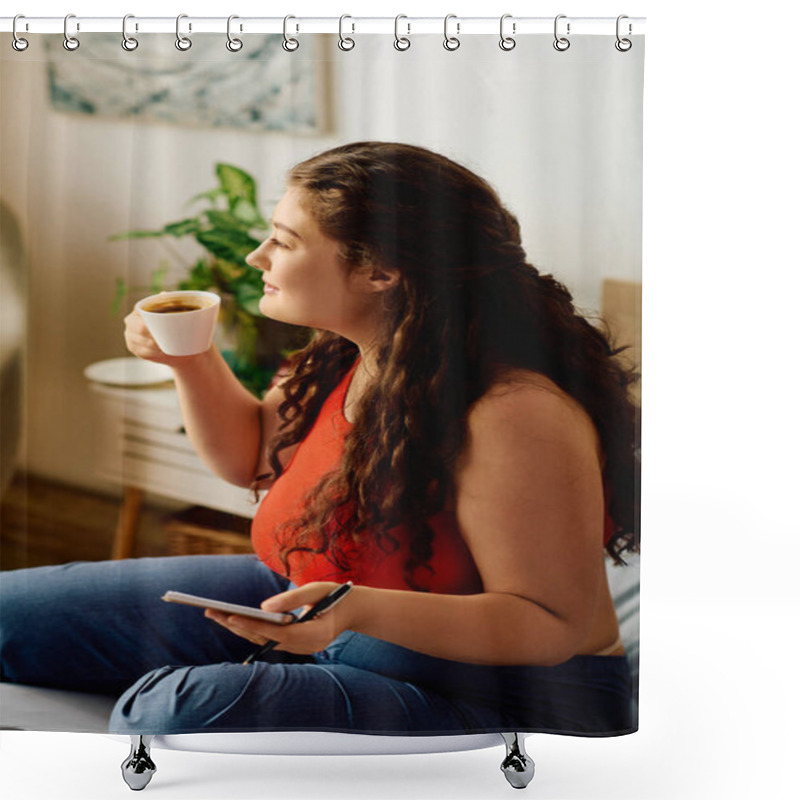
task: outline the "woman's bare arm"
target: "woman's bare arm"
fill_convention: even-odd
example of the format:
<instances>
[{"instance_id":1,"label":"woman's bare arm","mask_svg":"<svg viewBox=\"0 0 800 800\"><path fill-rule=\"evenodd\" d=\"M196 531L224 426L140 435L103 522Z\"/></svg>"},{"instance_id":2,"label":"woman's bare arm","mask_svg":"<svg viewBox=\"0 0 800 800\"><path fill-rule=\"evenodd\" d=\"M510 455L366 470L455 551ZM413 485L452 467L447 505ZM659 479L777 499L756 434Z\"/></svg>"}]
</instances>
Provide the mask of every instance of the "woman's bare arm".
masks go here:
<instances>
[{"instance_id":1,"label":"woman's bare arm","mask_svg":"<svg viewBox=\"0 0 800 800\"><path fill-rule=\"evenodd\" d=\"M173 371L186 432L196 451L210 470L234 485L249 487L257 475L264 471L263 458L267 443L277 429L277 409L283 394L280 387L273 387L261 402L240 384L216 348L195 356L181 357L166 356L158 347L137 312L132 312L126 319L126 342L130 351L139 357L169 365ZM261 488L268 484L261 482Z\"/></svg>"},{"instance_id":2,"label":"woman's bare arm","mask_svg":"<svg viewBox=\"0 0 800 800\"><path fill-rule=\"evenodd\" d=\"M244 487L249 486L257 474L262 438L260 404L237 380L217 350L213 347L206 353L172 366L185 428L195 450L209 468L229 483Z\"/></svg>"},{"instance_id":3,"label":"woman's bare arm","mask_svg":"<svg viewBox=\"0 0 800 800\"><path fill-rule=\"evenodd\" d=\"M363 606L354 610L358 630L440 657L479 663L556 664L577 653L589 633L604 573L603 548L603 492L594 428L568 402L550 391L530 386L522 386L483 397L470 414L468 440L457 479L456 511L459 527L482 577L484 594L467 597L424 595L408 591L378 599L370 589L352 598Z\"/></svg>"}]
</instances>

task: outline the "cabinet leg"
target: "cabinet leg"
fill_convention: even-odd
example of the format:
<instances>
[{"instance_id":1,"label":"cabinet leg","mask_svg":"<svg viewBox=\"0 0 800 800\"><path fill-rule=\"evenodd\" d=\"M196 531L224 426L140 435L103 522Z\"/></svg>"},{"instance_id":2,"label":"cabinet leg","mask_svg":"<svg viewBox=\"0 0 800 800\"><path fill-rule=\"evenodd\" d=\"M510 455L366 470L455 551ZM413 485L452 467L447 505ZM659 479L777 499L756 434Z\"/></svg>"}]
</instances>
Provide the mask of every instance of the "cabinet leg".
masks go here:
<instances>
[{"instance_id":1,"label":"cabinet leg","mask_svg":"<svg viewBox=\"0 0 800 800\"><path fill-rule=\"evenodd\" d=\"M112 559L118 560L132 557L139 525L141 504L144 491L135 487L125 487L112 552Z\"/></svg>"}]
</instances>

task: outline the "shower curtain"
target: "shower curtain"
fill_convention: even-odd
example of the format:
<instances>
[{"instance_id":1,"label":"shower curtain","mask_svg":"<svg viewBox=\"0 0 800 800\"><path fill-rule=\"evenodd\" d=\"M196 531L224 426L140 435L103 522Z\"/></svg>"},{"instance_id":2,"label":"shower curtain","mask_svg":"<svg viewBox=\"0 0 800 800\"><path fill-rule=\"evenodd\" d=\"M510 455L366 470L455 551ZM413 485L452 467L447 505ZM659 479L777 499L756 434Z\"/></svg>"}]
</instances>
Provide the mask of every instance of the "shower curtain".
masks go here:
<instances>
[{"instance_id":1,"label":"shower curtain","mask_svg":"<svg viewBox=\"0 0 800 800\"><path fill-rule=\"evenodd\" d=\"M352 381L368 390L351 339L332 341L330 318L278 306L278 263L317 270L319 259L276 253L293 245L292 220L318 233L319 209L285 194L292 168L335 151L352 169L372 170L361 220L366 229L380 224L373 212L389 191L376 174L423 151L480 177L519 224L520 246L507 219L497 252L524 250L526 267L568 289L576 315L607 335L624 414L591 411L591 388L564 388L555 364L546 385L583 420L603 418L606 450L627 450L612 490L605 486L605 516L588 548L601 626L565 657L487 665L474 651L420 646L398 621L372 659L358 651L381 641L379 625L341 633L352 658L366 658L366 670L425 691L433 671L438 677L431 696L465 704L406 729L379 707L397 685L341 684L331 665L342 653L317 656L313 666L328 669L329 686L317 706L346 699L344 721L323 721L318 728L390 735L506 729L598 736L633 732L638 726L638 551L633 545L616 560L604 544L624 527L622 543L638 541L641 268L643 36L616 38L614 25L580 36L566 30L513 37L511 20L494 35L459 36L458 19L442 20L442 33L410 34L400 18L394 34L354 33L344 19L339 33L305 33L288 19L284 34L202 33L135 33L131 19L124 33L28 34L24 49L18 34L2 33L2 326L3 470L3 626L10 629L46 585L77 592L48 572L29 572L20 589L9 571L114 559L105 576L87 571L80 583L114 585L127 605L148 590L147 613L137 612L143 639L164 639L155 657L134 662L130 676L66 680L60 670L27 674L9 655L1 689L44 687L71 692L60 716L34 714L34 695L0 706L0 726L33 730L104 730L111 707L116 731L138 723L120 710L119 696L146 695L155 671L174 669L176 640L189 628L195 636L220 628L199 609L162 603L160 595L173 589L251 605L308 580L337 584L349 576L359 588L461 597L504 585L491 563L493 548L460 538L458 524L436 528L410 583L391 525L374 543L365 569L350 569L353 541L317 554L320 539L305 540L310 568L242 594L254 566L279 573L287 564L280 538L257 521L268 485L227 480L209 465L209 447L196 438L176 390L174 365L143 358L122 335L136 301L162 291L212 291L222 297L213 348L249 399L262 399L298 368L291 354L316 344L317 390L328 399L309 417L308 438L335 398L343 407ZM479 236L448 222L473 185L456 186L440 160L417 160L417 217L396 194L397 220L380 217L388 272L371 275L370 291L392 290L407 240L426 235L431 246L466 254L453 293L474 278L489 292L502 268L475 253ZM417 351L418 370L393 371L404 398L434 391L430 372L452 359L431 339ZM453 309L461 323L444 342L466 343L474 317L437 280L420 278L441 305L421 308L433 327ZM465 417L475 397L448 399L422 437L407 425L389 464L409 443L422 448L459 407ZM182 584L175 569L159 584L144 557L178 560L201 555L214 567ZM324 477L322 450L307 449L278 479L284 487L304 464L305 489ZM332 192L345 162L310 166L305 192ZM407 500L422 457L404 471L380 473L388 496L401 483ZM270 729L314 729L314 715L297 706ZM371 495L363 518L374 524L380 513L416 511ZM312 270L305 290L329 286L331 306L342 312L340 285ZM225 642L238 654L269 637L227 630ZM493 351L496 365L529 348L525 333ZM348 450L351 483L364 474L368 450ZM483 379L454 345L463 356L458 393ZM215 721L187 722L181 730L226 730L225 713ZM374 711L347 728L353 706L368 700ZM576 338L574 347L553 346L580 363L586 339ZM246 563L250 571L225 573L214 558ZM80 614L96 627L105 607L89 604ZM280 665L287 675L313 657L302 653ZM229 730L257 730L250 719L232 716ZM345 255L363 267L365 244L357 242ZM606 705L591 693L606 681L614 685ZM535 592L517 601L547 614ZM111 569L135 564L147 581ZM24 638L37 623L25 616L24 630L5 634ZM500 222L463 216L472 225L491 228ZM532 518L527 534L533 543L540 527ZM369 565L392 562L377 578ZM394 395L386 390L371 399L388 403ZM386 293L381 312L395 311ZM399 228L415 218L419 231Z\"/></svg>"}]
</instances>

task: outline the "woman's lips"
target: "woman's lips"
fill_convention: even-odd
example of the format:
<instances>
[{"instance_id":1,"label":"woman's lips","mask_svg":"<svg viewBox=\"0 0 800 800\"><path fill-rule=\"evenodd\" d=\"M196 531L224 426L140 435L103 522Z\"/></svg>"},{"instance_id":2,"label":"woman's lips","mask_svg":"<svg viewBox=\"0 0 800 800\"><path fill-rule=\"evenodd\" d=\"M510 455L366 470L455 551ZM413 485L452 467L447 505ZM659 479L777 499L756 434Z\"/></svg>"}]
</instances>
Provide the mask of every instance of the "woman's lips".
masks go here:
<instances>
[{"instance_id":1,"label":"woman's lips","mask_svg":"<svg viewBox=\"0 0 800 800\"><path fill-rule=\"evenodd\" d=\"M272 294L276 293L280 290L265 280L264 281L264 294Z\"/></svg>"}]
</instances>

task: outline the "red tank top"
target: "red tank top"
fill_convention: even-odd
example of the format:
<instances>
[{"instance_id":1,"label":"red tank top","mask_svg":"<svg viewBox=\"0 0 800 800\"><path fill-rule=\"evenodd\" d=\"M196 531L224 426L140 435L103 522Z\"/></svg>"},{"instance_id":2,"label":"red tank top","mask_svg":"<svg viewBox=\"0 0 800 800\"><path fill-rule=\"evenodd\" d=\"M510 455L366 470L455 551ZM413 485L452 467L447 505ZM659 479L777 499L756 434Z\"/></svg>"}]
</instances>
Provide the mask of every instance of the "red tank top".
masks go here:
<instances>
[{"instance_id":1,"label":"red tank top","mask_svg":"<svg viewBox=\"0 0 800 800\"><path fill-rule=\"evenodd\" d=\"M344 403L358 360L325 401L312 428L299 445L284 471L267 492L258 509L252 524L251 535L255 552L264 563L279 574L287 573L280 558L276 532L282 524L298 516L305 498L326 474L334 470L341 461L346 437L353 426L344 416ZM402 572L409 554L409 532L405 526L398 526L388 532L401 545L394 552L386 553L374 541L363 540L344 549L351 570L342 571L323 554L294 553L290 555L291 578L298 586L313 581L352 581L357 584L390 589L409 589ZM454 512L446 508L428 520L434 534L430 564L432 571L418 569L414 577L424 588L435 593L468 594L482 592L481 578L467 546L460 534ZM606 542L614 525L606 517Z\"/></svg>"}]
</instances>

